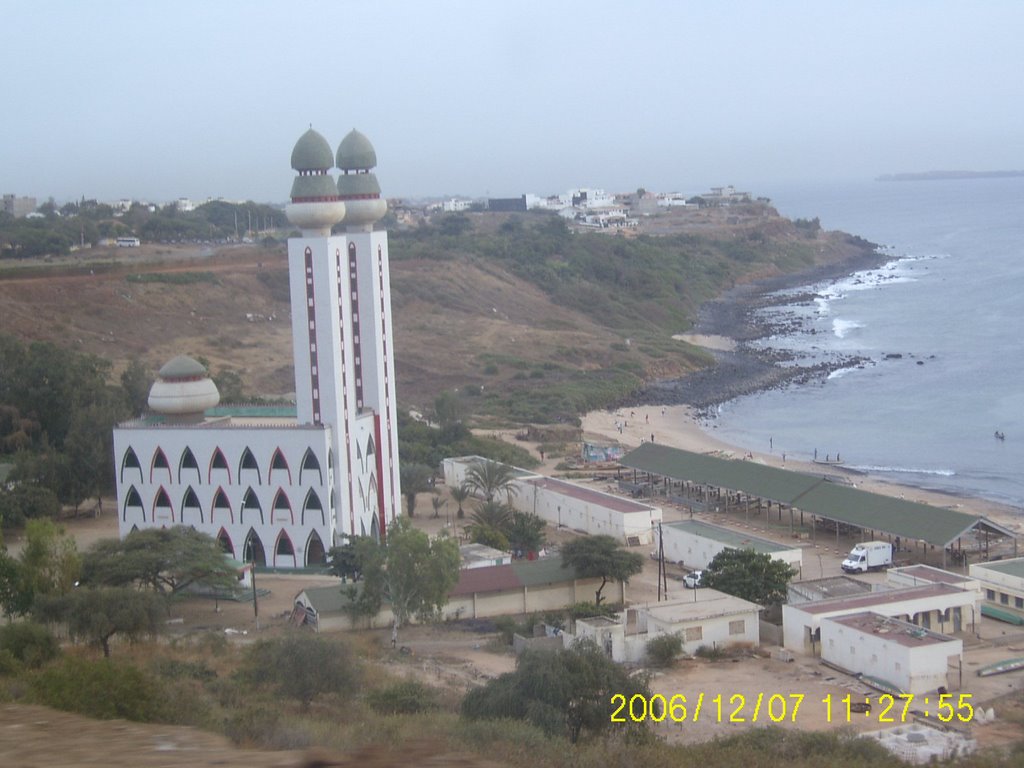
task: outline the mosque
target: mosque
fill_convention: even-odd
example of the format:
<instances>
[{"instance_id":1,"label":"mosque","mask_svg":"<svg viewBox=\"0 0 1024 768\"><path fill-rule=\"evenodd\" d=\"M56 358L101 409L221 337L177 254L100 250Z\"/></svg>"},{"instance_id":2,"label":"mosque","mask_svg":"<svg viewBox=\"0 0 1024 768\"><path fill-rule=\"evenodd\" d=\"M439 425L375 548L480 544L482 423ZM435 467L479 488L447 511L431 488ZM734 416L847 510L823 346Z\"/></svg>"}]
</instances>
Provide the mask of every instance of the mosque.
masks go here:
<instances>
[{"instance_id":1,"label":"mosque","mask_svg":"<svg viewBox=\"0 0 1024 768\"><path fill-rule=\"evenodd\" d=\"M288 255L296 400L295 407L221 406L217 389L203 365L188 357L176 357L162 367L149 393L149 413L113 429L120 536L137 529L186 524L217 538L227 553L237 559L276 568L300 568L325 562L327 550L350 534L384 538L387 526L401 512L387 232L373 228L388 210L375 175L376 153L367 138L353 129L334 153L326 139L311 128L297 141L290 159L296 173L285 215L302 233L288 240ZM344 225L344 234L330 234L337 224ZM341 171L336 183L330 172L335 165Z\"/></svg>"}]
</instances>

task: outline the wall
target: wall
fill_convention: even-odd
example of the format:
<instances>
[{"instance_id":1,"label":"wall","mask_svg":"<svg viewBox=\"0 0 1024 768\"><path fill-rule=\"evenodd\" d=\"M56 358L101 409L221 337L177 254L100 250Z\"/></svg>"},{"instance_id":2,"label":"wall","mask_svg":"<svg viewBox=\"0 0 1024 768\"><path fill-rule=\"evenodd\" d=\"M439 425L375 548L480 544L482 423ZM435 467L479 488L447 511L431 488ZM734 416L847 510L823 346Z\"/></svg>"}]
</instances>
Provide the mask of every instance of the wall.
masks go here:
<instances>
[{"instance_id":1,"label":"wall","mask_svg":"<svg viewBox=\"0 0 1024 768\"><path fill-rule=\"evenodd\" d=\"M666 560L680 563L691 569L702 569L707 567L717 554L731 547L718 540L700 535L695 532L663 525L662 535ZM782 550L770 553L773 559L778 559L790 565L799 573L802 566L802 550L798 548Z\"/></svg>"},{"instance_id":2,"label":"wall","mask_svg":"<svg viewBox=\"0 0 1024 768\"><path fill-rule=\"evenodd\" d=\"M739 643L749 643L756 646L760 640L758 615L756 610L745 613L698 619L682 622L668 623L649 615L648 620L649 638L661 633L678 634L683 640L683 652L693 654L702 646L718 648ZM743 621L742 632L736 634L730 633L730 623ZM700 638L687 639L687 630L693 630L700 628Z\"/></svg>"}]
</instances>

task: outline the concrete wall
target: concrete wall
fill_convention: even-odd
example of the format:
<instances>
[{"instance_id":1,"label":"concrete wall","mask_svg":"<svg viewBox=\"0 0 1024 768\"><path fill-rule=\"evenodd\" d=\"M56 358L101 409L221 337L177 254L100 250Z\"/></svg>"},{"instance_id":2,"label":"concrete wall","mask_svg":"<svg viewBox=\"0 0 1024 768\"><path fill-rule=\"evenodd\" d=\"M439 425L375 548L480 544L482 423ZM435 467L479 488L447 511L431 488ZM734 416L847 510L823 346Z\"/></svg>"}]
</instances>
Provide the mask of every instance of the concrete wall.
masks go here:
<instances>
[{"instance_id":1,"label":"concrete wall","mask_svg":"<svg viewBox=\"0 0 1024 768\"><path fill-rule=\"evenodd\" d=\"M951 657L958 659L962 657L963 645L961 640L952 638L947 642L940 642L914 647L905 645L886 636L866 632L825 619L821 624L821 657L847 670L876 677L891 683L909 693L919 694L934 693L939 687L954 688L958 681L947 677Z\"/></svg>"},{"instance_id":2,"label":"concrete wall","mask_svg":"<svg viewBox=\"0 0 1024 768\"><path fill-rule=\"evenodd\" d=\"M683 651L690 654L694 653L701 647L719 648L740 643L759 644L760 636L759 620L757 610L746 613L671 623L660 621L652 616L648 616L647 623L650 638L660 633L677 634L683 639Z\"/></svg>"},{"instance_id":3,"label":"concrete wall","mask_svg":"<svg viewBox=\"0 0 1024 768\"><path fill-rule=\"evenodd\" d=\"M978 580L982 598L984 602L1003 611L1024 617L1024 578L986 568L984 563L970 565L970 573L972 577Z\"/></svg>"},{"instance_id":4,"label":"concrete wall","mask_svg":"<svg viewBox=\"0 0 1024 768\"><path fill-rule=\"evenodd\" d=\"M662 535L666 560L680 563L691 569L702 569L707 567L717 554L731 547L721 541L669 526L663 526ZM788 563L800 574L802 566L802 549L794 548L771 553L772 558Z\"/></svg>"}]
</instances>

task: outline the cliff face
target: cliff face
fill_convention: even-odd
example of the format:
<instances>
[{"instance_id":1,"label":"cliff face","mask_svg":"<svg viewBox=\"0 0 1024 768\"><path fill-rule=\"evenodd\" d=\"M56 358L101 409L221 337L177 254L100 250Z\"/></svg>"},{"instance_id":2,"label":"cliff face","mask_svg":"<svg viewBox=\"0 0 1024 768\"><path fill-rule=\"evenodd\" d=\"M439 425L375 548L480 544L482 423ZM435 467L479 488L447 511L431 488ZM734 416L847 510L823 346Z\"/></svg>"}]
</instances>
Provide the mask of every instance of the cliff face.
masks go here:
<instances>
[{"instance_id":1,"label":"cliff face","mask_svg":"<svg viewBox=\"0 0 1024 768\"><path fill-rule=\"evenodd\" d=\"M864 258L872 252L870 244L844 234L819 231L814 222L791 223L764 205L673 214L642 221L639 230L626 233L573 231L551 216L479 214L462 217L456 229L442 221L390 235L399 399L403 406L429 410L439 392L457 389L471 412L542 421L565 418L624 396L646 379L676 376L710 363L708 354L670 337L694 325L700 305L736 285ZM93 253L94 267L80 258L39 271L0 270L0 302L5 307L3 331L23 339L55 341L114 360L116 373L137 357L153 370L178 353L206 357L212 369L236 371L247 393L274 396L293 390L287 273L283 248L229 247L213 253L150 246L128 257L115 252Z\"/></svg>"}]
</instances>

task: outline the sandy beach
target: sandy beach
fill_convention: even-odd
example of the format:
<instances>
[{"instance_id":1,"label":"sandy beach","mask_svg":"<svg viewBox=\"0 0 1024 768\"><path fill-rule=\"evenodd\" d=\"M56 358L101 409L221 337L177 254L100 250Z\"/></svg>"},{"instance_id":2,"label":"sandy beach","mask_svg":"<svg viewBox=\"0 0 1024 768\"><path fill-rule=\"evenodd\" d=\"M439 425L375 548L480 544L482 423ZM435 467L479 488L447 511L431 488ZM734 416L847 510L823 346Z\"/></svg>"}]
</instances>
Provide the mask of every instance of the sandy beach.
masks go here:
<instances>
[{"instance_id":1,"label":"sandy beach","mask_svg":"<svg viewBox=\"0 0 1024 768\"><path fill-rule=\"evenodd\" d=\"M657 443L698 453L721 452L722 457L741 459L749 455L749 459L767 465L812 474L821 474L822 466L810 462L795 461L789 456L784 462L782 452L751 452L720 440L701 426L692 407L683 405L657 406L641 405L587 413L581 423L585 439L601 442L618 442L630 449L652 439ZM849 476L855 486L864 490L943 507L947 507L987 517L1024 536L1024 517L1019 509L982 499L929 491L910 486L894 484L859 474ZM838 470L830 467L829 472L833 474ZM617 424L624 424L620 433Z\"/></svg>"}]
</instances>

